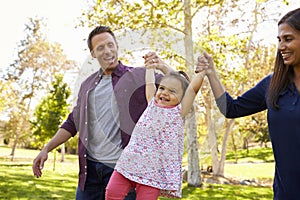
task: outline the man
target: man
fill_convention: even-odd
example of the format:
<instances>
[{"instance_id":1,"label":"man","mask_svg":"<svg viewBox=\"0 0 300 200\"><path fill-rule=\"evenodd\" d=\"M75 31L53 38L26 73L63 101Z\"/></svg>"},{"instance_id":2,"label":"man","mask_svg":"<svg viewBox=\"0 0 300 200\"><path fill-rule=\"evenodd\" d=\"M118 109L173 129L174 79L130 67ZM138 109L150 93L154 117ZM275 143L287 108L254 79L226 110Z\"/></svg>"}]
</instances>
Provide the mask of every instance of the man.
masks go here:
<instances>
[{"instance_id":1,"label":"man","mask_svg":"<svg viewBox=\"0 0 300 200\"><path fill-rule=\"evenodd\" d=\"M47 159L49 152L75 135L79 132L78 150L79 162L79 181L75 199L105 199L105 189L113 170L115 164L123 149L127 144L135 124L146 107L147 103L145 96L145 68L140 67L136 68L125 66L118 59L118 45L114 34L109 27L103 26L98 26L89 35L88 40L88 44L92 57L97 59L100 66L100 70L89 76L81 85L78 95L77 104L69 115L67 120L64 122L50 142L45 146L34 160L33 165L33 172L36 177L41 177L44 163ZM145 56L146 62L155 63L162 62L155 53L151 52ZM159 69L167 74L171 69L167 65L161 64ZM129 193L126 199L135 199L135 194Z\"/></svg>"}]
</instances>

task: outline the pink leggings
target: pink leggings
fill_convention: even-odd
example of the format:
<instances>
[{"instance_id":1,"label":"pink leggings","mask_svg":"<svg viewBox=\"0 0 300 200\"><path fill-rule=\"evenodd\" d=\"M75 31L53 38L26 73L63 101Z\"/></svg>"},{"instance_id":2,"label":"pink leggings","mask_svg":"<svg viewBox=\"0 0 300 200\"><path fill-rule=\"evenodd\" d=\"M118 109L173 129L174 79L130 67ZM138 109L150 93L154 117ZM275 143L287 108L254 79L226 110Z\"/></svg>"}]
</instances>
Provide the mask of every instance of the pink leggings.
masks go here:
<instances>
[{"instance_id":1,"label":"pink leggings","mask_svg":"<svg viewBox=\"0 0 300 200\"><path fill-rule=\"evenodd\" d=\"M106 200L123 200L124 198L127 194L131 187L136 189L136 200L157 200L159 195L160 190L157 188L137 183L126 178L121 174L116 171L114 171L106 188L106 192L105 197L106 195Z\"/></svg>"}]
</instances>

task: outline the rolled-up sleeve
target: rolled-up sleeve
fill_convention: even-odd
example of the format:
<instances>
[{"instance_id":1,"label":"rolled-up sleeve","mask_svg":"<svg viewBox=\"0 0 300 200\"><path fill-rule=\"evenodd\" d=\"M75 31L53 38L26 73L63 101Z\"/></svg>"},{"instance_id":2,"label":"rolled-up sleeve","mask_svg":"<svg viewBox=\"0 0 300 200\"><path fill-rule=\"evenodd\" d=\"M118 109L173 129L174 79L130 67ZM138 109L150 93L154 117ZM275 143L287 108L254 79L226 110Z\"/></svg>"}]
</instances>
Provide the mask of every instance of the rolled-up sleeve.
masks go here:
<instances>
[{"instance_id":1,"label":"rolled-up sleeve","mask_svg":"<svg viewBox=\"0 0 300 200\"><path fill-rule=\"evenodd\" d=\"M59 127L62 128L66 130L71 133L72 137L74 137L76 135L77 131L74 121L73 116L73 112L71 112L68 116L68 117L64 123Z\"/></svg>"}]
</instances>

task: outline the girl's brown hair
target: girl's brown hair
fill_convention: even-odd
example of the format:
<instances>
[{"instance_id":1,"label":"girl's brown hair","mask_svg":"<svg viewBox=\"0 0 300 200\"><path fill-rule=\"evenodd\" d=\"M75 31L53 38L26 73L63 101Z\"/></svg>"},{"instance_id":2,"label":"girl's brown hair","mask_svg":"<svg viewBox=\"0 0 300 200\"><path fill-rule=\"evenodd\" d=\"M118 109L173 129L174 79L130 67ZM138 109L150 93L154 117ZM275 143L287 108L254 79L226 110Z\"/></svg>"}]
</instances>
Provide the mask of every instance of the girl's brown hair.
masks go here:
<instances>
[{"instance_id":1,"label":"girl's brown hair","mask_svg":"<svg viewBox=\"0 0 300 200\"><path fill-rule=\"evenodd\" d=\"M169 73L160 79L159 84L163 79L171 77L176 79L180 81L181 83L182 88L183 90L183 94L184 94L188 86L190 81L188 75L183 71L173 71Z\"/></svg>"}]
</instances>

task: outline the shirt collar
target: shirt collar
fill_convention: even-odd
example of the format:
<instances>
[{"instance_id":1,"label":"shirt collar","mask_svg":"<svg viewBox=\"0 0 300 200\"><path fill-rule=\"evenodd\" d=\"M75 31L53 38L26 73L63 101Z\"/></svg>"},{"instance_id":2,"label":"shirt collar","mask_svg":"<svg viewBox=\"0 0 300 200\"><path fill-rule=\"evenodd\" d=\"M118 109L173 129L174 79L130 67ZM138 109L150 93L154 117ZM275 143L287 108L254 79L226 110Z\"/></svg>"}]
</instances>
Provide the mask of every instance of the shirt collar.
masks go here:
<instances>
[{"instance_id":1,"label":"shirt collar","mask_svg":"<svg viewBox=\"0 0 300 200\"><path fill-rule=\"evenodd\" d=\"M121 77L124 72L125 70L126 72L126 69L124 65L123 65L121 61L118 61L119 64L118 65L112 74L112 76L116 76ZM103 74L103 70L100 66L100 70L98 72L100 78Z\"/></svg>"},{"instance_id":2,"label":"shirt collar","mask_svg":"<svg viewBox=\"0 0 300 200\"><path fill-rule=\"evenodd\" d=\"M293 82L289 83L289 84L286 89L281 92L280 95L282 96L288 93L289 93L293 94L297 92L297 90Z\"/></svg>"}]
</instances>

